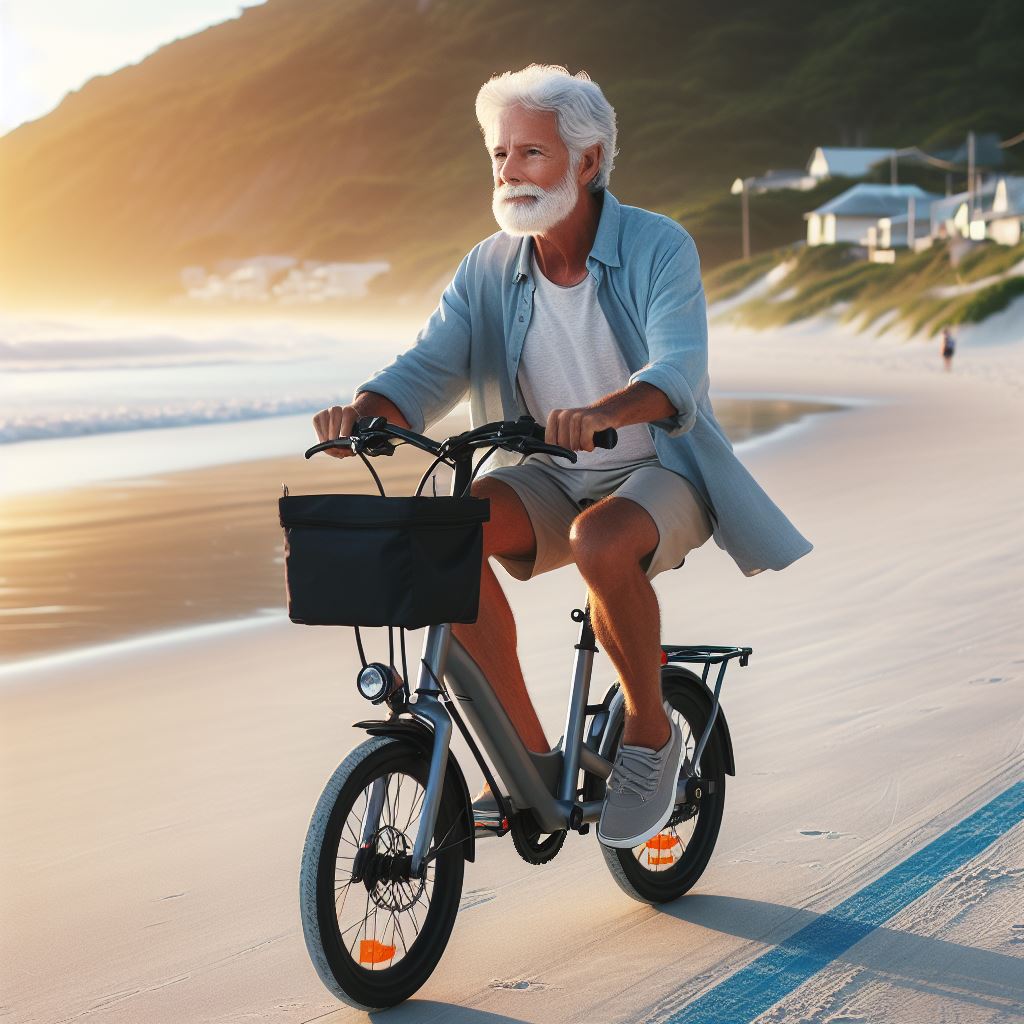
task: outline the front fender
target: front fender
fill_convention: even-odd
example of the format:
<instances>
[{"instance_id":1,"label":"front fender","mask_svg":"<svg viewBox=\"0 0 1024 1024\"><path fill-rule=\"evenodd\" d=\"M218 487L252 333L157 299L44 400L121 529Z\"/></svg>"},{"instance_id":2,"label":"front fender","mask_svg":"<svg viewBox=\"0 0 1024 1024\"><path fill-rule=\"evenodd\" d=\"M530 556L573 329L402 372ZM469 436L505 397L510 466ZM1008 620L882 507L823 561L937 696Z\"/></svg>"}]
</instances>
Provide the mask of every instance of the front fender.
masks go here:
<instances>
[{"instance_id":1,"label":"front fender","mask_svg":"<svg viewBox=\"0 0 1024 1024\"><path fill-rule=\"evenodd\" d=\"M381 735L407 740L417 746L428 761L433 747L433 733L427 726L416 720L405 718L395 718L387 720L368 720L354 723L354 727L363 729L371 735ZM446 778L450 775L455 781L463 801L465 812L460 823L460 836L464 841L463 847L466 861L475 862L475 836L469 791L461 766L450 749L446 769Z\"/></svg>"}]
</instances>

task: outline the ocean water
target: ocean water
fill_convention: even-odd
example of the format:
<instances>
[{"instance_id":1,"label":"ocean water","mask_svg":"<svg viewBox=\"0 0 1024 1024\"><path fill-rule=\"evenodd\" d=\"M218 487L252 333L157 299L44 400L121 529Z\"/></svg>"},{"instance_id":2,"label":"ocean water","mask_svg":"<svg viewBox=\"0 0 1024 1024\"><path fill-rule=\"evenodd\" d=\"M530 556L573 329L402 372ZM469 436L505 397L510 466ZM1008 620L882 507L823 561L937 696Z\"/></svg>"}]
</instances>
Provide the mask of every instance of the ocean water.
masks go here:
<instances>
[{"instance_id":1,"label":"ocean water","mask_svg":"<svg viewBox=\"0 0 1024 1024\"><path fill-rule=\"evenodd\" d=\"M301 453L317 440L310 419L317 410L350 399L356 386L414 342L417 326L274 320L157 322L32 320L0 316L0 497L54 491L93 483ZM714 398L720 420L734 442L744 443L796 422L816 409L783 396L722 396Z\"/></svg>"},{"instance_id":2,"label":"ocean water","mask_svg":"<svg viewBox=\"0 0 1024 1024\"><path fill-rule=\"evenodd\" d=\"M309 418L316 410L351 398L353 388L415 339L415 330L274 321L230 324L198 321L181 325L0 319L0 495L55 489L103 480L291 453L316 441Z\"/></svg>"}]
</instances>

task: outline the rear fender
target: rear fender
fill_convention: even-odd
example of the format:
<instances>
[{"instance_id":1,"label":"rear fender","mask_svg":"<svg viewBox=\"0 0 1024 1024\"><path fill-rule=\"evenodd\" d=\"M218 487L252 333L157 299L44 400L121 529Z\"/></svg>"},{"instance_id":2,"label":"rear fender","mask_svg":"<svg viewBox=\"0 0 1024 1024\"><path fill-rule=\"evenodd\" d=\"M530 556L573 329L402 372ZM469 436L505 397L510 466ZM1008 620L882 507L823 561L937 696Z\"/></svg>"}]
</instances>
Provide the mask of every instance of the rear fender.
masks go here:
<instances>
[{"instance_id":1,"label":"rear fender","mask_svg":"<svg viewBox=\"0 0 1024 1024\"><path fill-rule=\"evenodd\" d=\"M395 718L388 720L369 720L354 723L354 727L363 729L371 735L389 736L410 742L420 749L425 759L429 760L433 745L433 733L427 726L416 720ZM475 862L475 832L471 823L473 819L469 791L462 769L453 752L449 751L446 774L455 779L465 810L458 825L459 834L457 838L464 839L463 847L466 861Z\"/></svg>"}]
</instances>

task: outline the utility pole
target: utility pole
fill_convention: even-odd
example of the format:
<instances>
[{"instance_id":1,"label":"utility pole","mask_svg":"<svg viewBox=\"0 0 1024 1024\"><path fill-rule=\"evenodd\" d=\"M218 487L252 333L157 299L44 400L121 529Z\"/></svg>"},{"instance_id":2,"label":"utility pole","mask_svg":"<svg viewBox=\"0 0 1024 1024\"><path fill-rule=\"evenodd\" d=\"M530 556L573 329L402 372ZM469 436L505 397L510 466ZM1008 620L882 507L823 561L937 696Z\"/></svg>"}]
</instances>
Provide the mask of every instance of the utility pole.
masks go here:
<instances>
[{"instance_id":1,"label":"utility pole","mask_svg":"<svg viewBox=\"0 0 1024 1024\"><path fill-rule=\"evenodd\" d=\"M975 134L973 130L968 132L967 139L967 152L968 166L967 170L969 223L974 219L975 205Z\"/></svg>"},{"instance_id":2,"label":"utility pole","mask_svg":"<svg viewBox=\"0 0 1024 1024\"><path fill-rule=\"evenodd\" d=\"M916 212L915 197L911 194L908 198L908 203L907 242L907 246L910 253L914 252L915 228L915 216Z\"/></svg>"},{"instance_id":3,"label":"utility pole","mask_svg":"<svg viewBox=\"0 0 1024 1024\"><path fill-rule=\"evenodd\" d=\"M891 151L890 158L890 169L891 185L895 185L898 184L898 159L896 150L895 149Z\"/></svg>"},{"instance_id":4,"label":"utility pole","mask_svg":"<svg viewBox=\"0 0 1024 1024\"><path fill-rule=\"evenodd\" d=\"M750 259L749 205L749 183L753 180L748 178L736 178L731 188L732 195L741 195L742 223L742 252L744 261Z\"/></svg>"}]
</instances>

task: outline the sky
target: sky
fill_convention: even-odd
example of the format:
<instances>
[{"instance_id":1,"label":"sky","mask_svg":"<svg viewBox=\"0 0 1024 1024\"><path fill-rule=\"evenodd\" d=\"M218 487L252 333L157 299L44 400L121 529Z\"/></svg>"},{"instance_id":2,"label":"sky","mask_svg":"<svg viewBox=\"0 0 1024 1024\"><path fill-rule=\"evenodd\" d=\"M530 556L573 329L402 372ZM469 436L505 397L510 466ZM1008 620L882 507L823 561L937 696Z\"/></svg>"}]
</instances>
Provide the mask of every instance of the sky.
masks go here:
<instances>
[{"instance_id":1,"label":"sky","mask_svg":"<svg viewBox=\"0 0 1024 1024\"><path fill-rule=\"evenodd\" d=\"M0 0L0 134L5 134L22 122L40 117L55 108L67 92L78 88L95 75L108 73L137 62L165 43L197 32L210 25L237 17L243 7L257 6L263 0Z\"/></svg>"}]
</instances>

